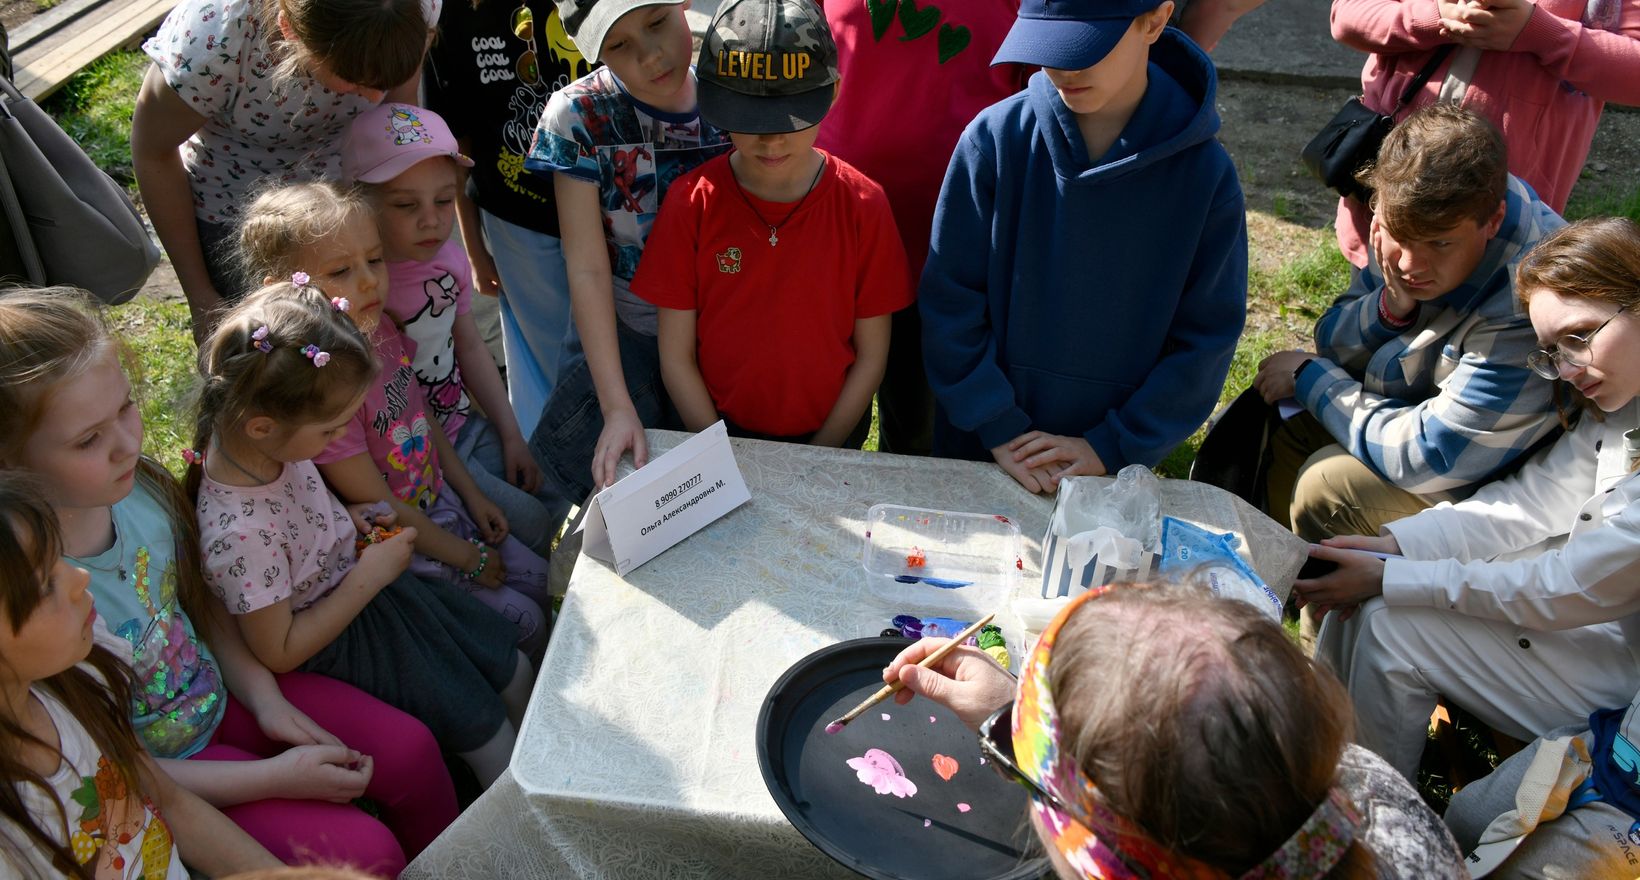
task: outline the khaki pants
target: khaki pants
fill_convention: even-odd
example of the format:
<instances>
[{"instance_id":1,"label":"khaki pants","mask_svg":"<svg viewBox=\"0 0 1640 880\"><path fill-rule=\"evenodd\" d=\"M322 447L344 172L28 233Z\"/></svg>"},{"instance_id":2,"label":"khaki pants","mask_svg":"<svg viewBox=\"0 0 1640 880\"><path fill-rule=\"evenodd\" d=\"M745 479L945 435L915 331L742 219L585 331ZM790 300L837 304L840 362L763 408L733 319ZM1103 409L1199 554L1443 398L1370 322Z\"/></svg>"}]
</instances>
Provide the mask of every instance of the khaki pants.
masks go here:
<instances>
[{"instance_id":1,"label":"khaki pants","mask_svg":"<svg viewBox=\"0 0 1640 880\"><path fill-rule=\"evenodd\" d=\"M1312 414L1304 413L1285 422L1271 438L1272 460L1267 479L1269 514L1293 530L1299 537L1312 542L1333 536L1355 534L1377 536L1384 524L1421 511L1432 505L1421 497L1392 485L1343 448Z\"/></svg>"},{"instance_id":2,"label":"khaki pants","mask_svg":"<svg viewBox=\"0 0 1640 880\"><path fill-rule=\"evenodd\" d=\"M1303 413L1285 422L1271 437L1272 460L1267 478L1268 512L1306 541L1315 542L1327 537L1354 534L1376 536L1384 524L1432 506L1418 496L1393 486L1342 447L1312 414ZM1300 610L1300 637L1306 646L1314 644L1320 624L1307 606Z\"/></svg>"}]
</instances>

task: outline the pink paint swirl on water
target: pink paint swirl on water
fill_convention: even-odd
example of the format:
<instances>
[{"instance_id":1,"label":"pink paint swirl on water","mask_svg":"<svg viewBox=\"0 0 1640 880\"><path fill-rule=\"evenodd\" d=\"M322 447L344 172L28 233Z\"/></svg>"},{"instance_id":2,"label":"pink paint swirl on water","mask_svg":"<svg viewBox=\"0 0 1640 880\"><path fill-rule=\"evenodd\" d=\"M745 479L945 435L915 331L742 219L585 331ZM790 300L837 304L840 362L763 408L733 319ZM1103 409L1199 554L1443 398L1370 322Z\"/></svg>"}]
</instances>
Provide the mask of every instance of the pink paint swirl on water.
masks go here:
<instances>
[{"instance_id":1,"label":"pink paint swirl on water","mask_svg":"<svg viewBox=\"0 0 1640 880\"><path fill-rule=\"evenodd\" d=\"M905 776L903 768L894 757L881 749L868 749L863 756L849 759L846 763L855 771L860 782L872 786L877 794L890 794L903 798L916 795L918 786Z\"/></svg>"}]
</instances>

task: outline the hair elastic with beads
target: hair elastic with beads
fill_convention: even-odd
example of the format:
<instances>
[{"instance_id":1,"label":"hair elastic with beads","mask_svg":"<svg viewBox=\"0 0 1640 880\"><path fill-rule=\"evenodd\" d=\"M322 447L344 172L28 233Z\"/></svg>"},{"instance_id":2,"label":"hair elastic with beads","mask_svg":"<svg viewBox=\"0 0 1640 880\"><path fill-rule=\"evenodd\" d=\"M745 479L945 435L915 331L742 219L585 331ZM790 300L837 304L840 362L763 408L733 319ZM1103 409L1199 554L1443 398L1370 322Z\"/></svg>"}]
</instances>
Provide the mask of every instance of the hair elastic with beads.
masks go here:
<instances>
[{"instance_id":1,"label":"hair elastic with beads","mask_svg":"<svg viewBox=\"0 0 1640 880\"><path fill-rule=\"evenodd\" d=\"M331 305L335 311L347 313L351 308L351 303L346 297L336 297L331 299Z\"/></svg>"},{"instance_id":2,"label":"hair elastic with beads","mask_svg":"<svg viewBox=\"0 0 1640 880\"><path fill-rule=\"evenodd\" d=\"M307 272L297 271L291 275L291 283L297 287L307 286L310 282L310 277Z\"/></svg>"},{"instance_id":3,"label":"hair elastic with beads","mask_svg":"<svg viewBox=\"0 0 1640 880\"><path fill-rule=\"evenodd\" d=\"M308 358L313 361L315 367L323 367L330 361L331 357L329 353L319 349L317 345L309 344L302 348L302 353Z\"/></svg>"},{"instance_id":4,"label":"hair elastic with beads","mask_svg":"<svg viewBox=\"0 0 1640 880\"><path fill-rule=\"evenodd\" d=\"M192 465L198 464L203 465L205 458L204 452L190 448L183 448L180 452L181 457L187 464Z\"/></svg>"},{"instance_id":5,"label":"hair elastic with beads","mask_svg":"<svg viewBox=\"0 0 1640 880\"><path fill-rule=\"evenodd\" d=\"M268 339L270 331L267 325L263 324L251 334L254 347L266 354L273 352L273 345Z\"/></svg>"}]
</instances>

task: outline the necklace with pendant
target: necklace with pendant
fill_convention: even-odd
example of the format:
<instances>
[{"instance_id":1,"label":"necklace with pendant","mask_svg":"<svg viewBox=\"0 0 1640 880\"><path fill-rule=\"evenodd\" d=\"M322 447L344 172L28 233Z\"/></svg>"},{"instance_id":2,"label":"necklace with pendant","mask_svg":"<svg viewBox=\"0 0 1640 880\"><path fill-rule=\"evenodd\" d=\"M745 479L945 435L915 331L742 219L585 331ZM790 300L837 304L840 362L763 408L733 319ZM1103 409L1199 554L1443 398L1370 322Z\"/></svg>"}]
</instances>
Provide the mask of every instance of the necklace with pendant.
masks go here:
<instances>
[{"instance_id":1,"label":"necklace with pendant","mask_svg":"<svg viewBox=\"0 0 1640 880\"><path fill-rule=\"evenodd\" d=\"M768 243L773 247L777 246L779 241L777 233L779 227L787 224L801 208L815 188L827 162L823 159L808 187L792 209L779 223L770 223L754 205L731 168L731 177L734 181L735 187L745 203L761 223L769 229Z\"/></svg>"}]
</instances>

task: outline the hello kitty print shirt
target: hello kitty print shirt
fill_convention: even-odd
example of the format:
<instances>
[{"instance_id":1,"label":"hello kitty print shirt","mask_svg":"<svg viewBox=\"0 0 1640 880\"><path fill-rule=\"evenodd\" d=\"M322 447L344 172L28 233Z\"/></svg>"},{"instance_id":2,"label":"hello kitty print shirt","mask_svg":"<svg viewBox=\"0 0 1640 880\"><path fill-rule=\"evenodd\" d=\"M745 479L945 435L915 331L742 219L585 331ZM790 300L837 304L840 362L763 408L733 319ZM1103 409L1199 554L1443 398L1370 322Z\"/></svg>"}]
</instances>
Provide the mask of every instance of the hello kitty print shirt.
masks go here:
<instances>
[{"instance_id":1,"label":"hello kitty print shirt","mask_svg":"<svg viewBox=\"0 0 1640 880\"><path fill-rule=\"evenodd\" d=\"M464 279L470 270L465 252L457 239L451 238L430 261L405 260L388 262L389 286L385 309L401 326L412 347L412 364L432 412L442 423L453 444L467 417L470 405L456 358L453 333L456 317L470 312L470 291Z\"/></svg>"},{"instance_id":2,"label":"hello kitty print shirt","mask_svg":"<svg viewBox=\"0 0 1640 880\"><path fill-rule=\"evenodd\" d=\"M289 599L295 612L313 605L339 585L355 561L355 530L344 504L327 488L311 460L286 464L279 478L264 486L244 487L222 484L205 475L200 488L197 512L200 526L204 573L211 590L232 614L250 613Z\"/></svg>"},{"instance_id":3,"label":"hello kitty print shirt","mask_svg":"<svg viewBox=\"0 0 1640 880\"><path fill-rule=\"evenodd\" d=\"M343 435L334 440L313 461L320 466L367 452L397 499L426 511L436 500L442 484L442 473L431 431L442 430L415 375L412 359L413 346L389 320L381 320L371 334L380 368L376 381L367 389L364 401Z\"/></svg>"}]
</instances>

